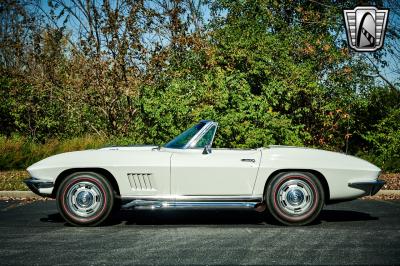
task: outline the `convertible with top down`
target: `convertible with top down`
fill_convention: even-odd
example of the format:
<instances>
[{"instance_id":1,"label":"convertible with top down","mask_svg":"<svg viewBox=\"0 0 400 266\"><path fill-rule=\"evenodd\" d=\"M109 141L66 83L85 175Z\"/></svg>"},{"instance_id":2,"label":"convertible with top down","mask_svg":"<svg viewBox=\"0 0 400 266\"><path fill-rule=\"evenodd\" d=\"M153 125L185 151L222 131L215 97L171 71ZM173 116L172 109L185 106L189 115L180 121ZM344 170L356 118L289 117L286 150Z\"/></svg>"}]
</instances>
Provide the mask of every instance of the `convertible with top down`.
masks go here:
<instances>
[{"instance_id":1,"label":"convertible with top down","mask_svg":"<svg viewBox=\"0 0 400 266\"><path fill-rule=\"evenodd\" d=\"M288 225L305 225L315 220L325 204L353 199L367 195L375 195L385 182L379 180L380 169L367 161L352 156L334 152L308 148L284 146L273 146L255 149L231 149L211 148L218 126L216 122L204 120L190 128L163 146L139 146L113 147L64 153L52 156L31 165L27 170L31 177L25 181L30 189L41 196L55 198L59 211L65 220L73 225L90 226L99 225L107 219L112 211L122 208L170 209L183 208L245 208L260 211L268 210L279 222Z\"/></svg>"}]
</instances>

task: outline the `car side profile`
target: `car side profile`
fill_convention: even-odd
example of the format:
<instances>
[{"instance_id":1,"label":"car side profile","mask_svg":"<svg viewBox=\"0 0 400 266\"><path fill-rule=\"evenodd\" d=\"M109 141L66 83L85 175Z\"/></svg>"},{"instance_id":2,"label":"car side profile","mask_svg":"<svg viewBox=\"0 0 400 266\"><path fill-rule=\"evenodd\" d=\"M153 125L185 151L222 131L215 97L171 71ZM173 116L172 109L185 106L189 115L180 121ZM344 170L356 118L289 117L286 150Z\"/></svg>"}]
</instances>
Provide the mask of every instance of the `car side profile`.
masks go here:
<instances>
[{"instance_id":1,"label":"car side profile","mask_svg":"<svg viewBox=\"0 0 400 266\"><path fill-rule=\"evenodd\" d=\"M285 146L273 146L255 149L229 149L211 148L218 126L217 122L202 120L163 146L141 146L113 147L64 153L49 157L30 166L27 170L31 177L25 181L30 189L41 196L55 198L59 211L65 220L71 224L83 226L96 226L105 221L112 211L121 208L171 209L182 208L245 208L260 211L267 209L277 221L287 225L305 225L315 220L325 204L353 199L367 195L375 195L385 182L378 180L380 169L367 161L345 154L315 149Z\"/></svg>"}]
</instances>

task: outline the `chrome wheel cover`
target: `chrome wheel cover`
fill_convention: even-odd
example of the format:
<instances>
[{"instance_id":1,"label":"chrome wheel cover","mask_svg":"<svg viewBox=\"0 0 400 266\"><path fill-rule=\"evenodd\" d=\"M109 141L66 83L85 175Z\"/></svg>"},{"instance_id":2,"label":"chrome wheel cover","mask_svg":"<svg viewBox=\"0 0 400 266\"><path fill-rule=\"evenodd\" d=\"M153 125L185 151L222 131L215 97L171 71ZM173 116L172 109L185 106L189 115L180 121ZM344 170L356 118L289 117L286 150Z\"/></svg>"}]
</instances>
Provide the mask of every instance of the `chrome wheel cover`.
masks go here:
<instances>
[{"instance_id":1,"label":"chrome wheel cover","mask_svg":"<svg viewBox=\"0 0 400 266\"><path fill-rule=\"evenodd\" d=\"M276 200L280 209L287 214L291 216L300 216L306 214L310 210L313 205L315 196L313 190L310 185L306 182L300 179L290 179L282 184L279 188L276 196Z\"/></svg>"},{"instance_id":2,"label":"chrome wheel cover","mask_svg":"<svg viewBox=\"0 0 400 266\"><path fill-rule=\"evenodd\" d=\"M93 215L97 213L101 208L103 204L103 197L101 191L98 186L93 183L85 181L83 181L74 184L68 191L66 197L66 201L68 208L74 215L85 218Z\"/></svg>"}]
</instances>

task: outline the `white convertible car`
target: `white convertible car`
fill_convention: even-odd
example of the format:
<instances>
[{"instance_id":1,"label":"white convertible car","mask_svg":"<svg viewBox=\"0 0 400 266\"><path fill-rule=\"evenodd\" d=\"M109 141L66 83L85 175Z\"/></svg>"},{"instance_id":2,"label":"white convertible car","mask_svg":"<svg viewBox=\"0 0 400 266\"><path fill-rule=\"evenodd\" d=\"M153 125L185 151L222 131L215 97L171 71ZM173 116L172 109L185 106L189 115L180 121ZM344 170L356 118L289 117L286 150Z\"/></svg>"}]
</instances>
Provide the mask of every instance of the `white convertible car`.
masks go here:
<instances>
[{"instance_id":1,"label":"white convertible car","mask_svg":"<svg viewBox=\"0 0 400 266\"><path fill-rule=\"evenodd\" d=\"M315 149L283 146L270 146L266 148L250 149L211 149L218 124L212 121L201 121L172 140L163 147L153 146L113 147L91 150L64 153L49 157L34 164L27 169L32 177L24 181L34 193L47 197L56 198L59 211L66 221L74 225L95 226L105 221L112 211L121 207L158 209L165 208L248 208L260 211L267 209L279 222L289 225L301 225L309 223L316 219L324 205L329 203L354 199L366 195L375 195L385 182L378 180L380 169L367 161L348 155Z\"/></svg>"}]
</instances>

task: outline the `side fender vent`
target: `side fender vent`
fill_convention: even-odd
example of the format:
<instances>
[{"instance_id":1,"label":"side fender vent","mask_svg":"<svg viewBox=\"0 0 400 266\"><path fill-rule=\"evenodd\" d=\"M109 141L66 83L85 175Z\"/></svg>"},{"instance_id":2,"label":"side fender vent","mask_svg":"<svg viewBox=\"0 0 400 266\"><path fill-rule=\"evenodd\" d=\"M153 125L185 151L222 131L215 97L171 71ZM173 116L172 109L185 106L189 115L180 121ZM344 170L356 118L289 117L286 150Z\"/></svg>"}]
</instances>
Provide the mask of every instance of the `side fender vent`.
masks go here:
<instances>
[{"instance_id":1,"label":"side fender vent","mask_svg":"<svg viewBox=\"0 0 400 266\"><path fill-rule=\"evenodd\" d=\"M152 181L152 174L146 173L128 173L127 175L132 189L135 190L141 190L139 191L148 190L154 190L153 184Z\"/></svg>"}]
</instances>

